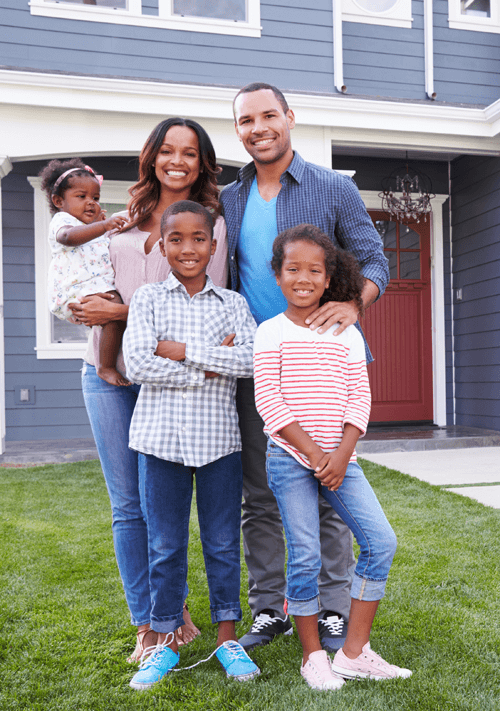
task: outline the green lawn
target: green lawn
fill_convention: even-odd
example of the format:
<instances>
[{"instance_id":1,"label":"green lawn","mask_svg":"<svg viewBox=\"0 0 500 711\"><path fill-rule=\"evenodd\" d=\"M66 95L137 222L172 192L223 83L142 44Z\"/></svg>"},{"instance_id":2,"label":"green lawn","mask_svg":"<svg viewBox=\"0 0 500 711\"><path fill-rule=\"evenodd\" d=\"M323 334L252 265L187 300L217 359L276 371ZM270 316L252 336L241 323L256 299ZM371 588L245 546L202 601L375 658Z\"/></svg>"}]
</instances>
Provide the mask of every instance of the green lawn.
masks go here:
<instances>
[{"instance_id":1,"label":"green lawn","mask_svg":"<svg viewBox=\"0 0 500 711\"><path fill-rule=\"evenodd\" d=\"M263 674L249 683L228 682L215 658L191 671L172 674L153 690L138 693L127 686L133 671L124 659L133 647L133 636L112 549L109 503L98 462L86 463L0 470L1 553L0 560L0 710L128 711L135 709L176 709L218 711L229 709L293 711L332 709L339 711L444 711L500 709L499 621L500 579L500 513L470 500L368 462L362 462L400 541L384 601L376 618L371 646L392 662L414 670L411 680L349 682L338 692L311 692L299 675L301 652L296 634L252 653ZM217 639L208 615L208 597L196 521L193 516L190 556L190 610L203 635L181 652L181 667L210 655ZM244 619L239 629L241 635L250 625L249 609L244 603ZM241 599L245 604L245 579Z\"/></svg>"}]
</instances>

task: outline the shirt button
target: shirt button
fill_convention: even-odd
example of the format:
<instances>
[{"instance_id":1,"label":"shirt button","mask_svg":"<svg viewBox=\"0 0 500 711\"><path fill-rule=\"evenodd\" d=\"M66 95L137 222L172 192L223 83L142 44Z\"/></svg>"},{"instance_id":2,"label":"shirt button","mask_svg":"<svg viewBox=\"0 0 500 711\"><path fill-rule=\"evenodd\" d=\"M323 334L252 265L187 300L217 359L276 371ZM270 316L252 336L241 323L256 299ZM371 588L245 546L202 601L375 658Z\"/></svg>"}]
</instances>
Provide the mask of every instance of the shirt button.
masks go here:
<instances>
[{"instance_id":1,"label":"shirt button","mask_svg":"<svg viewBox=\"0 0 500 711\"><path fill-rule=\"evenodd\" d=\"M198 376L193 376L193 381L196 381L198 378Z\"/></svg>"},{"instance_id":2,"label":"shirt button","mask_svg":"<svg viewBox=\"0 0 500 711\"><path fill-rule=\"evenodd\" d=\"M187 394L185 393L182 395L183 399L186 399L187 398Z\"/></svg>"},{"instance_id":3,"label":"shirt button","mask_svg":"<svg viewBox=\"0 0 500 711\"><path fill-rule=\"evenodd\" d=\"M193 338L195 338L196 337L194 333L192 333L191 336Z\"/></svg>"}]
</instances>

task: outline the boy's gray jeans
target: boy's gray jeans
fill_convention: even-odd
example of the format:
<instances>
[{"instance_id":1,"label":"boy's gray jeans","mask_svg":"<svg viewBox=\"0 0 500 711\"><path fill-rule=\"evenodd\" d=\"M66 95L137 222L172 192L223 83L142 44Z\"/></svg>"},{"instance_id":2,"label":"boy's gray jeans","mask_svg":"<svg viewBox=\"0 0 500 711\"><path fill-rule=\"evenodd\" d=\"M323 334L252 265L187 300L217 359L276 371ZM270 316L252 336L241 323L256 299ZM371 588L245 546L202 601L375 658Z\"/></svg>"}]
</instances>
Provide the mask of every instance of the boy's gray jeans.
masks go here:
<instances>
[{"instance_id":1,"label":"boy's gray jeans","mask_svg":"<svg viewBox=\"0 0 500 711\"><path fill-rule=\"evenodd\" d=\"M242 438L243 500L242 526L245 558L248 569L249 587L249 604L254 618L261 611L268 608L276 611L284 617L283 607L286 587L285 572L285 547L282 523L275 498L268 486L265 466L267 439L263 432L264 424L255 407L253 379L238 379L237 402L240 427ZM355 565L352 534L348 528L323 498L319 497L322 567L319 579L320 610L332 610L348 618L350 607L350 586Z\"/></svg>"}]
</instances>

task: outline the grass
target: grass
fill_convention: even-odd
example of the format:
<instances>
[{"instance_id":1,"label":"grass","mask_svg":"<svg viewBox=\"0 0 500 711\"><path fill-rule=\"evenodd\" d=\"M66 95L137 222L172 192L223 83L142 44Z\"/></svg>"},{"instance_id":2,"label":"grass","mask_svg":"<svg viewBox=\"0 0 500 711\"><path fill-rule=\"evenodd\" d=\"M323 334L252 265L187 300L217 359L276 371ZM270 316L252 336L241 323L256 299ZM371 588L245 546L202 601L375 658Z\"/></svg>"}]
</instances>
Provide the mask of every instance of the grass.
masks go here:
<instances>
[{"instance_id":1,"label":"grass","mask_svg":"<svg viewBox=\"0 0 500 711\"><path fill-rule=\"evenodd\" d=\"M227 681L215 659L193 670L169 675L155 690L137 693L127 686L133 672L124 659L133 647L133 636L112 549L109 504L98 462L79 463L0 471L0 630L0 709L12 711L130 711L135 709L281 711L331 710L340 711L457 711L465 710L496 711L500 708L500 641L498 603L500 596L500 513L469 499L368 462L362 463L398 536L399 545L384 600L373 627L372 647L392 662L414 670L411 680L348 682L340 692L311 692L298 673L301 655L297 636L279 640L251 655L263 670L259 679L243 684ZM193 516L190 555L190 610L203 635L181 652L181 667L207 657L214 650L216 635L209 618L206 585L197 526ZM241 591L245 617L238 630L242 635L252 621L245 600L245 577Z\"/></svg>"}]
</instances>

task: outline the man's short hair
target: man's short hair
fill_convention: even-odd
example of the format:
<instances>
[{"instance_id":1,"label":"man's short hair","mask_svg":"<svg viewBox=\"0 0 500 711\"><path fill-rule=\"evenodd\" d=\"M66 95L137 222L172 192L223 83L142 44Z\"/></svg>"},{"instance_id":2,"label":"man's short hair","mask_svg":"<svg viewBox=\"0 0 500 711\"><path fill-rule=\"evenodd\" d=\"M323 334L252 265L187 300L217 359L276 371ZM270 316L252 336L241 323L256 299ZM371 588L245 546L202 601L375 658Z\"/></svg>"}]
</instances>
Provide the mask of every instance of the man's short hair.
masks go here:
<instances>
[{"instance_id":1,"label":"man's short hair","mask_svg":"<svg viewBox=\"0 0 500 711\"><path fill-rule=\"evenodd\" d=\"M170 216L182 213L190 212L199 215L203 217L209 230L211 239L213 238L213 232L214 226L213 219L209 211L202 205L193 201L187 200L183 200L174 203L167 207L162 216L160 225L160 229L162 237L165 230L167 221Z\"/></svg>"},{"instance_id":2,"label":"man's short hair","mask_svg":"<svg viewBox=\"0 0 500 711\"><path fill-rule=\"evenodd\" d=\"M250 93L262 90L271 90L279 102L285 115L289 110L289 106L282 92L276 86L261 82L253 82L240 89L233 101L233 114L235 113L234 109L236 100L241 94Z\"/></svg>"}]
</instances>

